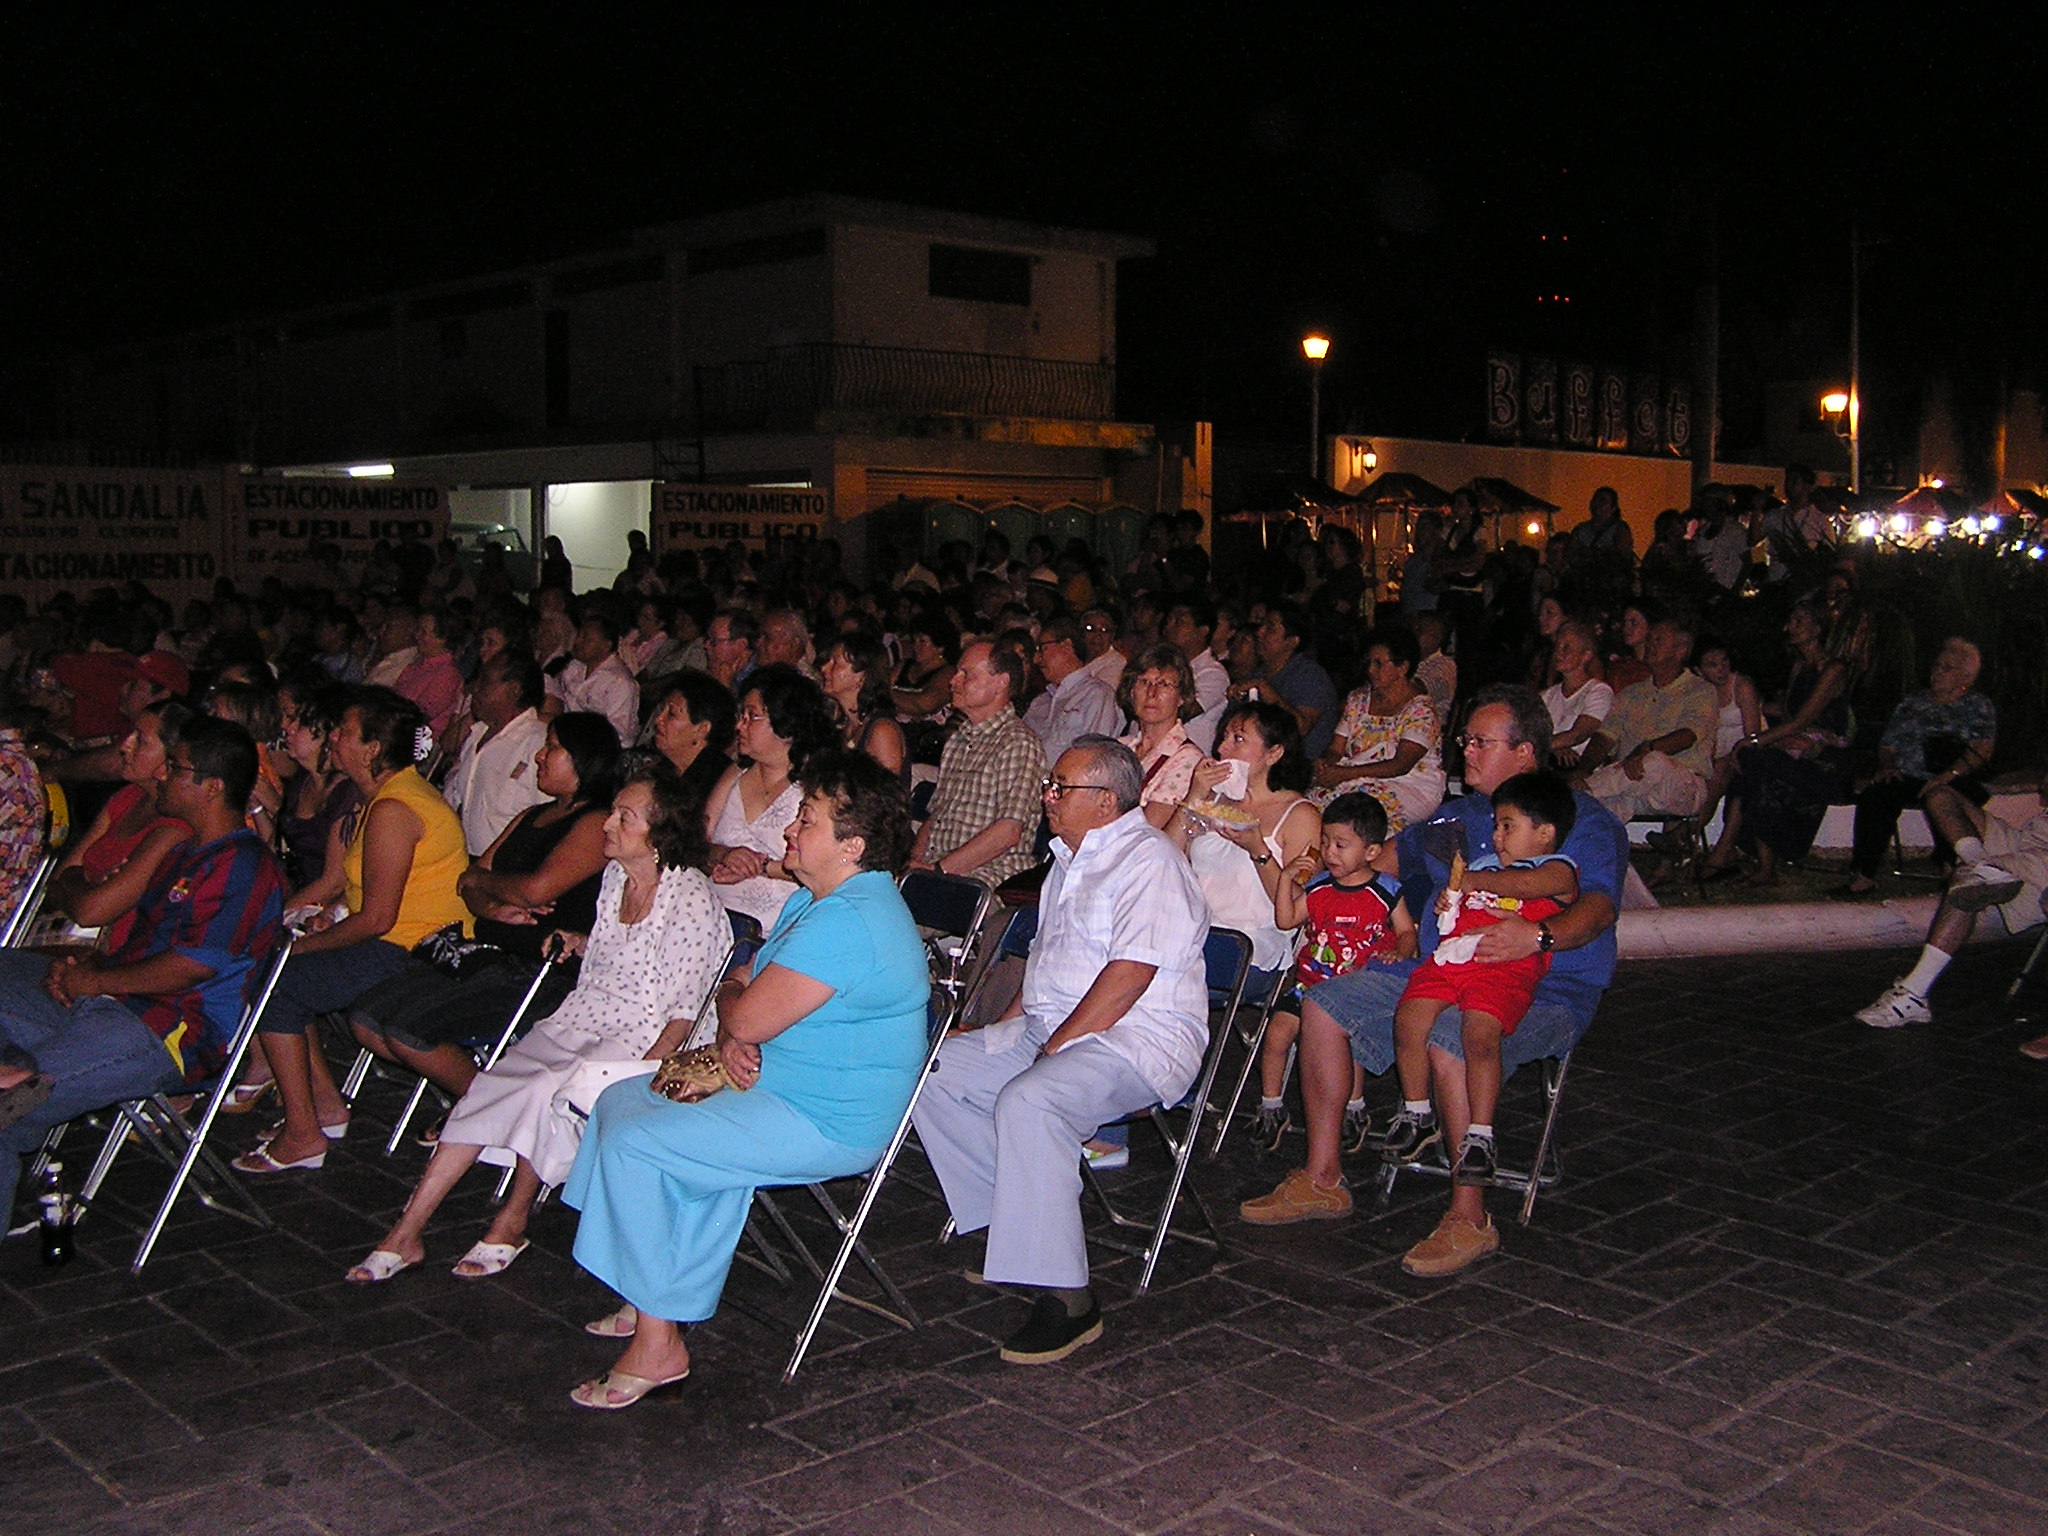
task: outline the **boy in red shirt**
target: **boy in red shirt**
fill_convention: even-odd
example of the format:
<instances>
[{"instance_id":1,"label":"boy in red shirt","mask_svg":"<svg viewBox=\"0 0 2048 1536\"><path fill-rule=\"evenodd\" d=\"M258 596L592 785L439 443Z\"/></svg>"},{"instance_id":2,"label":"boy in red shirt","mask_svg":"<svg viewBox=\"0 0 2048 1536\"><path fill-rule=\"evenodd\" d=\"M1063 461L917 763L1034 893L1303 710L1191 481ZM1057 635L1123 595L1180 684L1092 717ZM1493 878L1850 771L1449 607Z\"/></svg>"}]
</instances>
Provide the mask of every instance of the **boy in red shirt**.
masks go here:
<instances>
[{"instance_id":1,"label":"boy in red shirt","mask_svg":"<svg viewBox=\"0 0 2048 1536\"><path fill-rule=\"evenodd\" d=\"M1273 899L1278 927L1302 929L1295 964L1295 983L1279 1001L1265 1037L1260 1066L1262 1095L1254 1138L1265 1151L1276 1151L1290 1124L1282 1099L1288 1058L1300 1031L1301 994L1325 980L1354 971L1375 958L1411 958L1417 951L1416 928L1392 879L1373 870L1388 836L1385 808L1370 795L1354 792L1336 797L1323 812L1320 854L1304 853L1289 867ZM1347 1113L1347 1146L1362 1141L1366 1119L1362 1095L1362 1069L1354 1065L1353 1091Z\"/></svg>"}]
</instances>

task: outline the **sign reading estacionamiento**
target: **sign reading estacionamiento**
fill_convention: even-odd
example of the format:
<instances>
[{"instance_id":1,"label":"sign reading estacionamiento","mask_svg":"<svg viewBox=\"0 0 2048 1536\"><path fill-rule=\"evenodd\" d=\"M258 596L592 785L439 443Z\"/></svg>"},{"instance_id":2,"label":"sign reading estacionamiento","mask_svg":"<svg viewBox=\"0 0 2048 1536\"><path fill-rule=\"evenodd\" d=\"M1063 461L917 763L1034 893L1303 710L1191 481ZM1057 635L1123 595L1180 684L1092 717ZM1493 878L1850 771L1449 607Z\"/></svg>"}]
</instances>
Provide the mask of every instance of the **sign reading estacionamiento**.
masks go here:
<instances>
[{"instance_id":1,"label":"sign reading estacionamiento","mask_svg":"<svg viewBox=\"0 0 2048 1536\"><path fill-rule=\"evenodd\" d=\"M238 578L254 584L274 574L289 584L359 578L378 540L398 544L408 539L431 546L449 534L450 512L446 489L436 484L386 479L345 479L309 477L240 477L229 532L229 559Z\"/></svg>"},{"instance_id":2,"label":"sign reading estacionamiento","mask_svg":"<svg viewBox=\"0 0 2048 1536\"><path fill-rule=\"evenodd\" d=\"M721 547L735 540L757 550L791 540L813 540L826 535L831 516L830 492L822 489L657 482L651 489L650 542L656 557L671 551Z\"/></svg>"},{"instance_id":3,"label":"sign reading estacionamiento","mask_svg":"<svg viewBox=\"0 0 2048 1536\"><path fill-rule=\"evenodd\" d=\"M218 466L181 470L26 465L0 467L0 589L21 593L33 606L65 589L80 594L133 580L174 602L208 595L220 568L225 477Z\"/></svg>"}]
</instances>

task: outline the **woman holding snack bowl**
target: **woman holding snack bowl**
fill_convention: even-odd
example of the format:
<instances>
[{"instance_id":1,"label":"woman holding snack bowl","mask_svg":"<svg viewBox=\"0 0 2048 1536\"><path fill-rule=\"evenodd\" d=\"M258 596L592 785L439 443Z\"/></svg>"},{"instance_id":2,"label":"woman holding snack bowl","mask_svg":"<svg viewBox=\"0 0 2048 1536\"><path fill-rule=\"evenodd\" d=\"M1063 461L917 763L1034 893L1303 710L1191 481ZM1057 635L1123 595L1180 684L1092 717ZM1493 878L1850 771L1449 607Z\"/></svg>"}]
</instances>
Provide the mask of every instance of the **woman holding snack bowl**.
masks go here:
<instances>
[{"instance_id":1,"label":"woman holding snack bowl","mask_svg":"<svg viewBox=\"0 0 2048 1536\"><path fill-rule=\"evenodd\" d=\"M1229 707L1219 725L1217 756L1194 767L1189 794L1163 829L1186 852L1211 911L1213 925L1243 931L1253 939L1253 968L1264 973L1282 971L1292 959L1293 934L1277 925L1273 900L1288 867L1305 858L1313 865L1320 836L1320 814L1304 796L1312 772L1293 713L1272 703L1247 701Z\"/></svg>"}]
</instances>

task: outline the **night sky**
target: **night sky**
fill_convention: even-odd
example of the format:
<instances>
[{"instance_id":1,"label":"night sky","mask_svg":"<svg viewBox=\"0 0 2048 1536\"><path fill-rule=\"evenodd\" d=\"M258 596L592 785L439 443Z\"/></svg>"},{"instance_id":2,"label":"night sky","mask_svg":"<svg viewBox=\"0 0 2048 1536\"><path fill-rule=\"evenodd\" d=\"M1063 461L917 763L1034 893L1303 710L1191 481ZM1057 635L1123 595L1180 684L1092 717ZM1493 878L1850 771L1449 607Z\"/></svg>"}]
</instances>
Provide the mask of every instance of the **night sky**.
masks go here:
<instances>
[{"instance_id":1,"label":"night sky","mask_svg":"<svg viewBox=\"0 0 2048 1536\"><path fill-rule=\"evenodd\" d=\"M1846 372L1849 230L1880 241L1865 254L1866 433L1909 436L1926 379L1949 377L1965 420L1987 419L1999 380L2038 388L2048 352L2048 308L2039 285L2044 153L2029 37L1942 17L1896 36L1883 23L1811 25L1717 10L1657 30L1503 21L1496 11L1437 6L1421 26L1403 8L1259 12L1254 21L1117 23L1112 12L1062 8L963 22L959 7L892 22L760 20L742 33L674 27L409 18L385 23L151 19L97 32L74 20L37 33L13 21L0 112L6 182L0 253L0 345L30 357L508 265L603 244L635 227L781 194L829 190L1144 235L1160 254L1122 269L1120 413L1130 420L1214 419L1225 434L1293 438L1305 395L1297 337L1317 325L1336 338L1324 385L1332 427L1456 436L1478 431L1484 349L1497 345L1647 368L1685 368L1695 284L1717 269L1723 310L1724 449L1758 436L1761 382Z\"/></svg>"}]
</instances>

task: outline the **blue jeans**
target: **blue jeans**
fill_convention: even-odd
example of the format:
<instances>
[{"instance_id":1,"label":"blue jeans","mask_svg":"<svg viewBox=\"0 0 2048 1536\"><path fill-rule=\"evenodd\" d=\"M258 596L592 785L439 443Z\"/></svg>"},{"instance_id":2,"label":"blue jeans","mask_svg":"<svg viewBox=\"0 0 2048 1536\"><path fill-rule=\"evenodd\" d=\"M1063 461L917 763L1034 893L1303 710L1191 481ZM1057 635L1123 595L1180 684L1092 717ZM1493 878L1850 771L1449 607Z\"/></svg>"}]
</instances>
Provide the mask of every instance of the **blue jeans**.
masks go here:
<instances>
[{"instance_id":1,"label":"blue jeans","mask_svg":"<svg viewBox=\"0 0 2048 1536\"><path fill-rule=\"evenodd\" d=\"M1394 1065L1393 1016L1413 966L1390 967L1376 965L1321 983L1305 999L1329 1014L1349 1036L1354 1060L1370 1074L1381 1075ZM1514 1033L1501 1039L1502 1080L1521 1065L1570 1052L1591 1023L1591 1012L1543 1000L1540 995ZM1462 1012L1448 1007L1437 1018L1429 1040L1430 1046L1463 1061Z\"/></svg>"},{"instance_id":2,"label":"blue jeans","mask_svg":"<svg viewBox=\"0 0 2048 1536\"><path fill-rule=\"evenodd\" d=\"M20 964L14 951L0 975L0 1037L34 1054L39 1070L56 1081L50 1099L0 1133L0 1212L11 1210L25 1155L37 1151L51 1127L120 1101L181 1089L185 1082L174 1060L157 1036L122 1002L100 996L83 999L66 1009L41 990L41 976L49 963L41 957L26 957L32 964ZM27 987L15 984L30 974L34 979Z\"/></svg>"}]
</instances>

